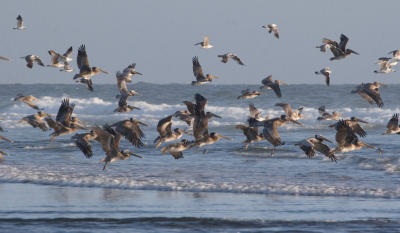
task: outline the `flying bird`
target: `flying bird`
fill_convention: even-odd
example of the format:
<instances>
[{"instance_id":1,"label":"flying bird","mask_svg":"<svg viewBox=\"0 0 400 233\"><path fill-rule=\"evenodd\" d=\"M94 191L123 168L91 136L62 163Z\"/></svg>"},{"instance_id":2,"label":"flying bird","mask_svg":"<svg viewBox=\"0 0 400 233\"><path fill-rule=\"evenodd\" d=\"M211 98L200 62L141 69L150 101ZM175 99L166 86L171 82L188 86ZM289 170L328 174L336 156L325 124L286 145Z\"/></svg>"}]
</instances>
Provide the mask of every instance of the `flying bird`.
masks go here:
<instances>
[{"instance_id":1,"label":"flying bird","mask_svg":"<svg viewBox=\"0 0 400 233\"><path fill-rule=\"evenodd\" d=\"M398 60L400 60L400 50L394 50L390 52L387 54L392 54L393 58L393 59Z\"/></svg>"},{"instance_id":2,"label":"flying bird","mask_svg":"<svg viewBox=\"0 0 400 233\"><path fill-rule=\"evenodd\" d=\"M399 119L399 114L397 113L395 114L394 114L387 124L386 128L388 129L383 133L383 135L392 134L400 134Z\"/></svg>"},{"instance_id":3,"label":"flying bird","mask_svg":"<svg viewBox=\"0 0 400 233\"><path fill-rule=\"evenodd\" d=\"M36 110L42 110L32 101L37 101L39 100L35 97L31 95L25 96L21 94L17 94L17 95L14 99L14 101L18 101L22 102L26 104L30 107Z\"/></svg>"},{"instance_id":4,"label":"flying bird","mask_svg":"<svg viewBox=\"0 0 400 233\"><path fill-rule=\"evenodd\" d=\"M265 78L260 82L264 85L260 87L261 90L266 89L272 89L279 98L282 96L280 88L280 85L285 84L287 83L282 82L279 80L272 80L272 75L269 75L269 76Z\"/></svg>"},{"instance_id":5,"label":"flying bird","mask_svg":"<svg viewBox=\"0 0 400 233\"><path fill-rule=\"evenodd\" d=\"M320 115L320 116L316 119L320 121L323 120L333 120L338 121L340 116L342 116L342 114L338 112L334 111L331 113L327 112L324 105L323 105L318 108Z\"/></svg>"},{"instance_id":6,"label":"flying bird","mask_svg":"<svg viewBox=\"0 0 400 233\"><path fill-rule=\"evenodd\" d=\"M376 62L380 67L379 66L379 70L374 70L374 73L381 73L385 74L395 72L397 71L391 68L399 63L396 61L393 62L389 61L393 58L381 57L378 62Z\"/></svg>"},{"instance_id":7,"label":"flying bird","mask_svg":"<svg viewBox=\"0 0 400 233\"><path fill-rule=\"evenodd\" d=\"M327 49L330 49L330 45L329 44L325 44L325 43L319 46L316 46L316 48L319 48L321 52L326 52Z\"/></svg>"},{"instance_id":8,"label":"flying bird","mask_svg":"<svg viewBox=\"0 0 400 233\"><path fill-rule=\"evenodd\" d=\"M232 53L227 53L225 54L216 56L221 58L221 62L223 63L227 63L229 59L233 59L235 61L240 65L244 65L244 64L237 55L236 55Z\"/></svg>"},{"instance_id":9,"label":"flying bird","mask_svg":"<svg viewBox=\"0 0 400 233\"><path fill-rule=\"evenodd\" d=\"M345 58L353 53L358 55L360 54L350 49L346 48L346 46L349 40L349 38L343 34L341 34L339 43L335 41L325 38L322 40L324 44L329 44L331 52L332 52L333 55L334 56L329 59L331 60L337 60Z\"/></svg>"},{"instance_id":10,"label":"flying bird","mask_svg":"<svg viewBox=\"0 0 400 233\"><path fill-rule=\"evenodd\" d=\"M176 159L184 158L183 157L183 151L191 148L197 145L196 144L196 143L192 141L188 141L187 139L182 139L180 142L171 144L162 148L161 149L160 151L162 154L169 153Z\"/></svg>"},{"instance_id":11,"label":"flying bird","mask_svg":"<svg viewBox=\"0 0 400 233\"><path fill-rule=\"evenodd\" d=\"M210 48L214 47L210 44L209 43L209 39L207 36L203 38L203 41L198 43L194 44L195 46L198 45L199 45L203 48Z\"/></svg>"},{"instance_id":12,"label":"flying bird","mask_svg":"<svg viewBox=\"0 0 400 233\"><path fill-rule=\"evenodd\" d=\"M138 120L131 118L127 120L125 120L119 121L111 125L111 127L114 127L116 132L117 133L121 135L127 140L134 146L139 148L143 146L144 145L142 140L145 136L140 126L146 126L148 125Z\"/></svg>"},{"instance_id":13,"label":"flying bird","mask_svg":"<svg viewBox=\"0 0 400 233\"><path fill-rule=\"evenodd\" d=\"M312 158L316 155L315 151L317 151L323 154L331 160L336 162L337 160L332 150L327 145L322 142L326 141L332 143L330 140L320 135L314 135L316 136L312 137L302 140L294 145L298 146L304 151L308 158Z\"/></svg>"},{"instance_id":14,"label":"flying bird","mask_svg":"<svg viewBox=\"0 0 400 233\"><path fill-rule=\"evenodd\" d=\"M42 120L46 117L49 116L48 114L42 111L38 111L36 114L30 115L27 116L21 119L18 123L22 123L24 122L30 124L32 127L37 128L37 127L41 129L43 131L47 131L48 129L45 122Z\"/></svg>"},{"instance_id":15,"label":"flying bird","mask_svg":"<svg viewBox=\"0 0 400 233\"><path fill-rule=\"evenodd\" d=\"M376 103L376 105L380 108L382 108L384 104L382 99L381 98L379 90L379 87L383 85L382 83L378 82L375 82L371 83L362 83L361 85L357 86L355 90L351 91L351 93L357 93L369 103L372 104Z\"/></svg>"},{"instance_id":16,"label":"flying bird","mask_svg":"<svg viewBox=\"0 0 400 233\"><path fill-rule=\"evenodd\" d=\"M136 63L133 63L131 64L125 68L122 72L118 71L116 74L117 81L118 80L124 80L129 83L133 80L131 78L136 75L144 75L141 73L136 71L135 66L136 68Z\"/></svg>"},{"instance_id":17,"label":"flying bird","mask_svg":"<svg viewBox=\"0 0 400 233\"><path fill-rule=\"evenodd\" d=\"M279 35L278 28L276 24L269 24L267 25L265 27L265 25L261 27L264 28L270 33L273 32L275 37L279 39Z\"/></svg>"},{"instance_id":18,"label":"flying bird","mask_svg":"<svg viewBox=\"0 0 400 233\"><path fill-rule=\"evenodd\" d=\"M260 141L264 139L263 135L262 133L258 133L258 127L252 127L240 124L238 125L236 125L235 128L238 129L242 130L243 134L246 136L246 140L243 141L243 143L245 143L244 149L247 149L250 143L252 143Z\"/></svg>"},{"instance_id":19,"label":"flying bird","mask_svg":"<svg viewBox=\"0 0 400 233\"><path fill-rule=\"evenodd\" d=\"M25 59L26 63L27 62L26 66L31 69L32 69L34 61L35 62L37 62L35 63L41 66L45 66L41 60L39 56L35 55L28 55L24 57L20 57L24 59Z\"/></svg>"},{"instance_id":20,"label":"flying bird","mask_svg":"<svg viewBox=\"0 0 400 233\"><path fill-rule=\"evenodd\" d=\"M367 134L363 128L361 127L359 123L367 123L365 124L369 123L354 116L349 119L345 120L341 119L340 121L343 121L347 126L351 128L353 132L357 134L361 137L365 137ZM338 127L339 121L338 122L333 124L329 125L329 127L334 128L334 127Z\"/></svg>"},{"instance_id":21,"label":"flying bird","mask_svg":"<svg viewBox=\"0 0 400 233\"><path fill-rule=\"evenodd\" d=\"M302 118L303 118L303 116L302 112L304 107L300 107L294 111L292 109L290 105L291 104L285 103L276 103L275 106L277 106L282 107L282 108L286 114L287 117L291 120L296 121Z\"/></svg>"},{"instance_id":22,"label":"flying bird","mask_svg":"<svg viewBox=\"0 0 400 233\"><path fill-rule=\"evenodd\" d=\"M315 74L320 74L324 76L325 78L326 85L329 86L330 84L330 76L332 72L331 71L329 67L324 67L326 68L319 70L321 71L315 71Z\"/></svg>"},{"instance_id":23,"label":"flying bird","mask_svg":"<svg viewBox=\"0 0 400 233\"><path fill-rule=\"evenodd\" d=\"M193 71L195 78L196 76L196 81L192 81L191 85L193 86L202 85L208 82L211 82L213 78L214 79L219 77L213 76L215 75L208 74L205 76L204 76L201 65L200 64L197 56L196 56L192 58L193 67Z\"/></svg>"},{"instance_id":24,"label":"flying bird","mask_svg":"<svg viewBox=\"0 0 400 233\"><path fill-rule=\"evenodd\" d=\"M89 131L91 132L80 134L76 134L70 138L73 140L74 140L75 144L82 152L86 158L91 158L93 155L92 147L90 141L95 140L97 137L97 135L94 130Z\"/></svg>"},{"instance_id":25,"label":"flying bird","mask_svg":"<svg viewBox=\"0 0 400 233\"><path fill-rule=\"evenodd\" d=\"M58 53L53 50L49 50L48 52L51 57L51 64L46 66L52 67L56 67L60 68L61 67L65 67L65 63L69 64L67 63L73 60L72 59L70 56L71 55L73 50L72 46L69 48L68 48L66 52L62 55Z\"/></svg>"},{"instance_id":26,"label":"flying bird","mask_svg":"<svg viewBox=\"0 0 400 233\"><path fill-rule=\"evenodd\" d=\"M17 21L17 27L12 28L14 29L21 30L25 29L24 25L23 25L24 23L22 18L21 15L18 15L16 19Z\"/></svg>"},{"instance_id":27,"label":"flying bird","mask_svg":"<svg viewBox=\"0 0 400 233\"><path fill-rule=\"evenodd\" d=\"M179 139L183 136L183 132L184 133L188 134L189 133L179 128L175 128L172 132L172 129L171 131L173 120L172 121L173 115L170 115L160 120L159 121L157 125L157 130L159 134L159 135L154 141L156 144L155 148L157 149L162 143L171 141Z\"/></svg>"},{"instance_id":28,"label":"flying bird","mask_svg":"<svg viewBox=\"0 0 400 233\"><path fill-rule=\"evenodd\" d=\"M241 91L241 95L236 98L239 99L247 99L254 98L260 95L260 92L259 92L255 90L251 92L250 89L246 89Z\"/></svg>"}]
</instances>

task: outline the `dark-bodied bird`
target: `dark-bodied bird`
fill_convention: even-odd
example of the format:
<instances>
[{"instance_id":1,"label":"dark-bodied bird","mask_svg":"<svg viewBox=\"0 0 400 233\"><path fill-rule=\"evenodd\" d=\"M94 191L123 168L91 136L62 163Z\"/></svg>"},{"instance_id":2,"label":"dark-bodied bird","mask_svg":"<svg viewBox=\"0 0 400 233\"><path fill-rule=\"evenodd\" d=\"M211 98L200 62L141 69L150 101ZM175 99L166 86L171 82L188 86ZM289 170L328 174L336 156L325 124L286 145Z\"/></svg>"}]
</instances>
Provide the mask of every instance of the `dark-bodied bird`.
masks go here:
<instances>
[{"instance_id":1,"label":"dark-bodied bird","mask_svg":"<svg viewBox=\"0 0 400 233\"><path fill-rule=\"evenodd\" d=\"M320 74L324 76L325 78L326 85L329 86L330 84L330 76L332 72L331 71L329 68L330 67L324 67L326 68L319 70L321 71L315 71L315 74Z\"/></svg>"},{"instance_id":2,"label":"dark-bodied bird","mask_svg":"<svg viewBox=\"0 0 400 233\"><path fill-rule=\"evenodd\" d=\"M353 132L357 134L361 137L365 137L367 134L364 129L360 126L359 122L368 124L366 123L369 123L354 116L349 119L345 120L341 119L340 121L341 121L345 122L347 126L351 128ZM334 128L332 127L337 127L339 123L339 121L333 124L329 125L329 127Z\"/></svg>"},{"instance_id":3,"label":"dark-bodied bird","mask_svg":"<svg viewBox=\"0 0 400 233\"><path fill-rule=\"evenodd\" d=\"M92 147L90 141L95 140L96 137L97 139L97 133L96 135L95 131L91 130L89 133L76 134L70 138L73 140L74 140L75 144L82 152L85 156L87 158L91 158L93 155Z\"/></svg>"},{"instance_id":4,"label":"dark-bodied bird","mask_svg":"<svg viewBox=\"0 0 400 233\"><path fill-rule=\"evenodd\" d=\"M238 129L242 130L243 134L246 136L246 140L243 141L243 143L245 143L244 149L247 149L250 143L252 143L260 141L264 139L263 135L262 133L258 133L258 127L252 127L240 124L238 125L236 125L235 128Z\"/></svg>"},{"instance_id":5,"label":"dark-bodied bird","mask_svg":"<svg viewBox=\"0 0 400 233\"><path fill-rule=\"evenodd\" d=\"M154 141L156 144L155 148L157 149L162 143L171 141L179 139L182 137L183 133L187 133L187 132L178 128L175 128L172 132L172 129L171 131L173 120L172 121L173 115L170 115L160 120L159 121L157 125L157 130L159 134L159 135Z\"/></svg>"},{"instance_id":6,"label":"dark-bodied bird","mask_svg":"<svg viewBox=\"0 0 400 233\"><path fill-rule=\"evenodd\" d=\"M140 108L130 105L127 102L128 97L133 96L137 93L132 91L128 93L126 93L122 92L119 96L120 98L118 103L118 107L113 111L116 112L129 112L135 109L140 110L141 110Z\"/></svg>"},{"instance_id":7,"label":"dark-bodied bird","mask_svg":"<svg viewBox=\"0 0 400 233\"><path fill-rule=\"evenodd\" d=\"M232 53L227 53L225 54L216 56L221 58L221 62L223 63L227 63L229 59L233 59L235 61L240 65L244 65L244 64L237 55L236 55Z\"/></svg>"},{"instance_id":8,"label":"dark-bodied bird","mask_svg":"<svg viewBox=\"0 0 400 233\"><path fill-rule=\"evenodd\" d=\"M324 44L328 44L330 45L330 49L333 55L334 56L329 59L331 60L337 60L345 58L353 53L358 55L360 54L350 49L346 48L346 46L349 40L349 38L343 34L341 34L339 43L335 41L325 38L322 40Z\"/></svg>"},{"instance_id":9,"label":"dark-bodied bird","mask_svg":"<svg viewBox=\"0 0 400 233\"><path fill-rule=\"evenodd\" d=\"M208 74L205 76L204 76L201 65L200 64L197 56L196 56L192 58L193 68L193 73L196 78L196 81L192 81L191 85L193 86L202 85L204 84L212 81L212 79L219 78L213 75L209 74Z\"/></svg>"},{"instance_id":10,"label":"dark-bodied bird","mask_svg":"<svg viewBox=\"0 0 400 233\"><path fill-rule=\"evenodd\" d=\"M17 27L12 28L14 29L21 30L25 29L24 23L23 21L23 17L22 19L21 15L18 15L16 19L17 21Z\"/></svg>"},{"instance_id":11,"label":"dark-bodied bird","mask_svg":"<svg viewBox=\"0 0 400 233\"><path fill-rule=\"evenodd\" d=\"M392 54L392 58L396 60L400 60L400 50L394 50L390 52L387 54Z\"/></svg>"},{"instance_id":12,"label":"dark-bodied bird","mask_svg":"<svg viewBox=\"0 0 400 233\"><path fill-rule=\"evenodd\" d=\"M131 118L129 120L125 120L119 121L111 125L111 127L114 127L116 132L120 134L134 146L139 148L143 146L144 145L142 140L145 136L143 132L140 127L142 124L142 126L146 126L148 125L138 120Z\"/></svg>"},{"instance_id":13,"label":"dark-bodied bird","mask_svg":"<svg viewBox=\"0 0 400 233\"><path fill-rule=\"evenodd\" d=\"M264 28L268 31L268 33L274 32L274 36L279 39L279 35L278 28L276 24L269 24L267 25L265 27L265 25L261 27Z\"/></svg>"},{"instance_id":14,"label":"dark-bodied bird","mask_svg":"<svg viewBox=\"0 0 400 233\"><path fill-rule=\"evenodd\" d=\"M22 94L17 94L17 95L14 99L14 101L18 101L22 102L26 104L30 107L36 110L40 110L40 108L34 103L33 102L33 101L37 101L39 100L35 97L31 95L25 96Z\"/></svg>"},{"instance_id":15,"label":"dark-bodied bird","mask_svg":"<svg viewBox=\"0 0 400 233\"><path fill-rule=\"evenodd\" d=\"M302 112L304 107L300 107L294 111L292 109L290 105L291 104L285 103L276 103L275 106L277 106L282 107L282 108L286 114L287 117L292 120L296 121L302 118L303 118L303 116Z\"/></svg>"},{"instance_id":16,"label":"dark-bodied bird","mask_svg":"<svg viewBox=\"0 0 400 233\"><path fill-rule=\"evenodd\" d=\"M46 117L49 116L48 114L42 111L38 111L36 114L30 115L27 116L21 119L18 123L22 123L24 122L30 124L32 127L37 128L37 127L41 129L43 131L47 131L48 129L44 121L42 120Z\"/></svg>"},{"instance_id":17,"label":"dark-bodied bird","mask_svg":"<svg viewBox=\"0 0 400 233\"><path fill-rule=\"evenodd\" d=\"M196 144L196 143L192 141L188 141L187 139L182 139L180 142L171 144L162 148L161 149L160 151L162 154L169 153L176 159L184 158L183 157L183 151L191 148L197 145Z\"/></svg>"},{"instance_id":18,"label":"dark-bodied bird","mask_svg":"<svg viewBox=\"0 0 400 233\"><path fill-rule=\"evenodd\" d=\"M261 93L255 90L251 92L250 89L246 89L241 91L241 95L236 98L239 99L247 99L254 98L260 95Z\"/></svg>"},{"instance_id":19,"label":"dark-bodied bird","mask_svg":"<svg viewBox=\"0 0 400 233\"><path fill-rule=\"evenodd\" d=\"M338 112L334 111L331 113L327 112L324 105L323 105L318 108L320 115L320 116L316 119L320 121L323 120L333 120L338 121L340 116L342 116L342 114Z\"/></svg>"},{"instance_id":20,"label":"dark-bodied bird","mask_svg":"<svg viewBox=\"0 0 400 233\"><path fill-rule=\"evenodd\" d=\"M327 141L331 143L333 142L330 140L320 135L314 135L316 136L312 137L302 140L294 145L298 146L304 151L308 158L312 158L316 155L315 151L317 151L323 154L331 160L336 162L337 160L333 152L327 145L323 143L323 141Z\"/></svg>"},{"instance_id":21,"label":"dark-bodied bird","mask_svg":"<svg viewBox=\"0 0 400 233\"><path fill-rule=\"evenodd\" d=\"M383 135L392 134L400 134L399 119L399 114L397 113L395 114L394 114L387 124L386 128L388 129L383 133Z\"/></svg>"},{"instance_id":22,"label":"dark-bodied bird","mask_svg":"<svg viewBox=\"0 0 400 233\"><path fill-rule=\"evenodd\" d=\"M269 76L265 78L260 82L264 85L259 88L262 89L272 89L279 98L282 96L280 88L280 85L285 84L287 83L282 82L279 80L272 80L272 75L269 75Z\"/></svg>"},{"instance_id":23,"label":"dark-bodied bird","mask_svg":"<svg viewBox=\"0 0 400 233\"><path fill-rule=\"evenodd\" d=\"M125 68L122 72L118 71L116 74L117 81L118 80L124 80L129 83L133 80L131 78L136 75L144 75L141 73L136 71L135 66L136 68L136 63L133 63L131 64Z\"/></svg>"},{"instance_id":24,"label":"dark-bodied bird","mask_svg":"<svg viewBox=\"0 0 400 233\"><path fill-rule=\"evenodd\" d=\"M381 108L382 108L384 104L382 100L380 95L379 88L383 84L379 82L375 82L371 83L362 83L361 85L357 86L355 90L351 91L351 93L357 93L369 103L372 104L376 103L377 106Z\"/></svg>"}]
</instances>

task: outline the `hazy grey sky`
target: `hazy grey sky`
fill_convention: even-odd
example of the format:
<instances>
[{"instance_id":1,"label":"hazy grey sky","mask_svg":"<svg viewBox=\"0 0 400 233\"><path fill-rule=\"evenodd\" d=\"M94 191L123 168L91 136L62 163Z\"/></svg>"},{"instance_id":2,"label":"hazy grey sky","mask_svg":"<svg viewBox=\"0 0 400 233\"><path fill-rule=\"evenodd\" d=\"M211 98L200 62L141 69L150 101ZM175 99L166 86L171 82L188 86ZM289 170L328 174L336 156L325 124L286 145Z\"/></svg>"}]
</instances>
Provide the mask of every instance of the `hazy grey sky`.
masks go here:
<instances>
[{"instance_id":1,"label":"hazy grey sky","mask_svg":"<svg viewBox=\"0 0 400 233\"><path fill-rule=\"evenodd\" d=\"M400 7L400 1L215 1L53 1L23 1L11 0L1 2L0 40L1 44L0 55L14 59L10 62L0 61L1 83L73 83L72 78L76 70L76 53L80 44L85 44L91 65L101 67L110 72L110 75L99 75L93 78L94 83L115 83L115 72L122 69L132 62L136 62L138 71L145 75L137 80L155 83L189 83L194 79L191 60L193 56L198 56L204 72L214 74L221 77L214 84L229 84L234 83L255 84L271 73L274 78L291 83L324 83L322 76L316 76L313 72L329 65L333 72L331 84L358 83L378 80L388 83L400 83L400 72L386 75L372 73L378 67L374 63L378 57L387 56L387 52L400 48L400 35L398 11ZM19 57L31 54L39 55L46 64L50 63L49 48L62 53L72 44L74 50L73 73L60 72L54 68L35 67L31 70L26 67L24 60ZM350 38L348 47L360 53L338 61L329 61L330 53L322 53L314 47L321 44L322 37L338 40L342 32ZM230 51L240 56L246 66L240 66L235 63L222 64L216 55ZM281 31L279 41L260 27L270 23L276 23ZM202 40L203 36L208 36L214 48L205 50L192 45ZM16 25L16 17L20 13L24 19L26 30L20 31L11 29Z\"/></svg>"}]
</instances>

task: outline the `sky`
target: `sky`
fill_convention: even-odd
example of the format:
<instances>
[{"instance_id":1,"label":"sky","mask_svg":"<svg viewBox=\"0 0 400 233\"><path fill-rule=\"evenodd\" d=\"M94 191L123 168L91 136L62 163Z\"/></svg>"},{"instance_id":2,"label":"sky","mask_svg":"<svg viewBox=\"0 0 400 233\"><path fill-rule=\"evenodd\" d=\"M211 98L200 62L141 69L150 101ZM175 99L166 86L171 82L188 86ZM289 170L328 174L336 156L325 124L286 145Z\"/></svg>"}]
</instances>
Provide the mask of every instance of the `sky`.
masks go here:
<instances>
[{"instance_id":1,"label":"sky","mask_svg":"<svg viewBox=\"0 0 400 233\"><path fill-rule=\"evenodd\" d=\"M115 73L133 62L137 64L136 69L145 75L136 80L153 83L191 83L194 79L192 68L192 56L198 56L204 72L221 77L213 84L258 84L262 79L271 74L273 78L294 84L324 84L324 78L313 73L327 66L332 70L331 84L359 83L373 81L381 81L385 83L400 83L400 72L385 75L372 73L378 67L375 63L379 57L388 56L387 52L400 48L400 33L398 15L400 1L348 1L344 0L332 1L289 1L285 0L269 1L238 1L234 0L208 1L175 0L169 1L124 1L120 0L106 1L59 1L8 0L2 1L0 27L0 56L10 57L12 62L0 61L0 83L74 83L72 77L77 72L76 59L77 49L81 44L85 44L91 66L98 66L109 72L109 75L100 74L92 78L94 83L116 83ZM22 56L33 54L40 56L45 64L50 64L50 56L47 51L51 49L63 54L69 46L73 46L73 64L74 72L70 73L60 72L55 68L34 66L32 70L26 67ZM341 33L349 37L348 47L360 53L338 61L329 61L331 53L321 53L315 46L322 44L323 37L338 41ZM239 56L246 65L242 66L230 61L226 64L221 63L217 55L232 52ZM280 32L280 39L275 38L260 26L271 23L277 24ZM210 49L202 49L194 44L201 41L204 36L209 36L210 42L214 47ZM16 25L16 17L18 13L22 15L27 30L12 30Z\"/></svg>"}]
</instances>

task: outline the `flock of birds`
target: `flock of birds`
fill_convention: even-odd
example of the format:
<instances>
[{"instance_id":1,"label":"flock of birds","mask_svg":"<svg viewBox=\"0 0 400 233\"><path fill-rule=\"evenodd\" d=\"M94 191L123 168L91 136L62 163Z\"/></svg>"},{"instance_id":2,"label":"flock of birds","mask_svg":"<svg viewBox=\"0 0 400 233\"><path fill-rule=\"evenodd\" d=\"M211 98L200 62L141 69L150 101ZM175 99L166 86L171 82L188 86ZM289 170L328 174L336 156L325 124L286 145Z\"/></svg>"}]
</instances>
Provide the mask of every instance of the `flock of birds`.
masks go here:
<instances>
[{"instance_id":1,"label":"flock of birds","mask_svg":"<svg viewBox=\"0 0 400 233\"><path fill-rule=\"evenodd\" d=\"M87 126L78 117L73 116L74 104L67 98L63 99L55 119L34 103L37 99L31 95L18 94L14 100L23 102L38 112L23 118L18 122L25 122L36 128L46 131L51 128L50 140L53 141L56 137L73 134L79 130L86 130L86 133L77 133L71 138L86 157L90 158L94 155L91 144L94 140L100 143L106 156L100 161L104 163L103 171L112 162L126 159L132 156L143 157L127 149L120 149L120 142L123 137L133 146L139 148L143 146L144 133L141 128L147 124L132 118L101 126ZM201 147L215 143L221 139L230 140L233 139L208 130L208 121L213 117L222 118L211 112L206 112L207 99L197 92L194 96L194 102L184 101L187 109L178 111L160 120L157 125L158 137L154 140L155 148L159 148L162 144L180 139L185 134L194 137L194 140L183 139L179 142L166 145L160 149L161 154L169 153L176 159L183 158L183 151L196 147ZM294 144L302 149L309 158L314 157L318 151L336 163L335 152L346 152L360 149L364 147L375 149L382 153L381 149L363 142L359 138L367 135L361 124L366 122L356 117L348 119L341 119L342 114L337 112L328 112L323 105L319 109L320 117L316 120L328 120L337 122L329 126L336 130L336 147L329 147L326 142L334 143L323 135L315 135ZM304 125L299 120L304 117L302 113L303 107L293 110L288 103L276 103L277 107L282 107L285 113L279 117L273 118L266 116L262 117L260 112L253 104L249 105L250 116L245 124L241 124L234 126L245 134L245 150L251 143L266 140L273 146L272 155L277 146L286 144L281 140L278 130L280 126L290 123ZM136 64L132 63L121 72L116 73L119 100L118 105L114 112L129 112L138 108L128 104L128 98L140 94L134 90L128 90L127 83L132 83L132 77L143 74L136 71ZM73 76L73 80L85 85L89 91L93 91L92 76L101 73L109 73L98 67L90 66L85 45L81 45L78 50L77 61L79 72ZM325 53L329 48L333 55L330 60L344 59L352 54L360 55L346 46L350 39L341 33L339 42L324 38L321 45L316 47ZM378 82L360 84L352 93L357 93L371 104L375 104L379 107L383 107L383 102L380 96L379 87L384 84ZM250 99L261 95L261 90L272 89L279 99L282 95L280 85L287 84L279 80L273 80L271 75L261 81L260 91L243 90L238 99ZM73 50L72 46L62 55L52 50L47 51L51 57L51 63L47 67L56 67L65 72L73 72L70 64ZM192 60L195 80L190 83L194 86L206 84L219 77L209 74L204 74L198 58L196 55ZM389 53L393 57L384 57L377 59L380 69L373 72L386 74L396 71L392 69L400 58L400 51L396 50ZM395 113L388 123L387 130L382 134L400 134L399 119L399 114ZM40 57L35 55L28 55L24 57L27 67L32 69L34 64L45 66ZM238 56L231 53L216 56L221 58L221 62L226 63L231 59L241 65L245 65ZM328 66L314 73L324 75L326 84L330 86L330 77L332 72ZM172 130L173 118L183 121L188 125L189 130L177 128ZM278 25L270 24L262 27L279 39ZM204 49L212 48L208 37L204 37L203 41L194 44ZM14 29L21 30L25 29L22 17L18 14L17 25ZM0 136L0 140L4 140L13 143L10 139ZM0 150L0 160L3 160L2 154L8 154ZM0 56L0 60L11 60Z\"/></svg>"}]
</instances>

